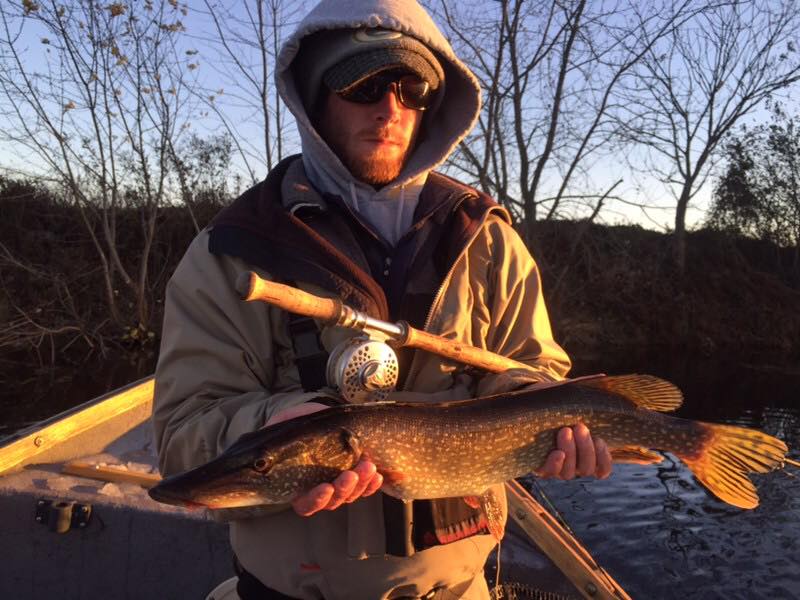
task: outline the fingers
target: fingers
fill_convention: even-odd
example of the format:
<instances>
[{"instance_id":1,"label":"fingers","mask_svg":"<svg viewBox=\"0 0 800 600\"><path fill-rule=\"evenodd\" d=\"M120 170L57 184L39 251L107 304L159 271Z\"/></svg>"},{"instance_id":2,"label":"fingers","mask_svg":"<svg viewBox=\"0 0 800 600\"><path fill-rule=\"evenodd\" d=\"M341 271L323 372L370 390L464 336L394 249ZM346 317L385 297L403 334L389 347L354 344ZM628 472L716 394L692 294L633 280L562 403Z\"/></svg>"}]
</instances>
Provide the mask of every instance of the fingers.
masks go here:
<instances>
[{"instance_id":1,"label":"fingers","mask_svg":"<svg viewBox=\"0 0 800 600\"><path fill-rule=\"evenodd\" d=\"M565 453L565 459L562 468L557 476L561 479L573 479L575 476L577 449L576 451L575 437L573 429L567 427L560 430L557 437L557 447Z\"/></svg>"},{"instance_id":2,"label":"fingers","mask_svg":"<svg viewBox=\"0 0 800 600\"><path fill-rule=\"evenodd\" d=\"M344 471L331 483L320 484L307 492L298 496L291 502L296 513L301 516L310 516L322 510L335 510L343 504L352 502L358 499L376 493L383 483L383 477L377 473L375 465L370 461L362 460L351 470Z\"/></svg>"},{"instance_id":3,"label":"fingers","mask_svg":"<svg viewBox=\"0 0 800 600\"><path fill-rule=\"evenodd\" d=\"M382 475L378 474L375 465L368 461L360 461L353 470L358 477L358 481L345 502L349 503L354 501L361 497L372 495L379 489L383 481Z\"/></svg>"},{"instance_id":4,"label":"fingers","mask_svg":"<svg viewBox=\"0 0 800 600\"><path fill-rule=\"evenodd\" d=\"M567 480L577 477L593 476L600 479L606 479L612 471L612 458L605 440L592 438L589 429L582 422L573 427L565 427L558 431L556 439L556 449L549 454L543 467L537 471L537 475L543 478L555 478Z\"/></svg>"},{"instance_id":5,"label":"fingers","mask_svg":"<svg viewBox=\"0 0 800 600\"><path fill-rule=\"evenodd\" d=\"M573 427L576 456L576 462L574 474L580 477L594 475L597 467L596 459L595 444L585 424L581 423Z\"/></svg>"},{"instance_id":6,"label":"fingers","mask_svg":"<svg viewBox=\"0 0 800 600\"><path fill-rule=\"evenodd\" d=\"M292 506L296 513L301 516L309 516L323 509L329 503L334 491L334 485L326 483L316 486L307 492L296 497L292 502Z\"/></svg>"},{"instance_id":7,"label":"fingers","mask_svg":"<svg viewBox=\"0 0 800 600\"><path fill-rule=\"evenodd\" d=\"M597 458L597 469L595 474L598 479L605 479L609 477L613 468L613 460L609 449L605 441L599 438L595 442L595 447Z\"/></svg>"},{"instance_id":8,"label":"fingers","mask_svg":"<svg viewBox=\"0 0 800 600\"><path fill-rule=\"evenodd\" d=\"M564 464L565 454L562 450L553 450L548 456L544 465L536 473L539 477L548 479L557 477L560 473Z\"/></svg>"}]
</instances>

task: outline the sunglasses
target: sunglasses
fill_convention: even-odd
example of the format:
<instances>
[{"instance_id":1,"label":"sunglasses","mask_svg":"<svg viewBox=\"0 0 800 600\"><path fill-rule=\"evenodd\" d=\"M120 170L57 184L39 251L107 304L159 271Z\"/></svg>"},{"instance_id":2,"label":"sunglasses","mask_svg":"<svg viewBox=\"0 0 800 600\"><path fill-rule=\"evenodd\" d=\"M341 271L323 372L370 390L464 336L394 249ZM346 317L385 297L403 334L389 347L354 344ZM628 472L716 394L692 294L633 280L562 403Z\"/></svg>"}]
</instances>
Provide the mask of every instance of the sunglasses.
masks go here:
<instances>
[{"instance_id":1,"label":"sunglasses","mask_svg":"<svg viewBox=\"0 0 800 600\"><path fill-rule=\"evenodd\" d=\"M396 73L388 72L374 75L351 87L335 93L341 98L350 102L365 104L377 103L382 99L393 84L398 99L405 107L415 110L423 111L429 107L432 95L429 83L417 76L409 74L400 75Z\"/></svg>"}]
</instances>

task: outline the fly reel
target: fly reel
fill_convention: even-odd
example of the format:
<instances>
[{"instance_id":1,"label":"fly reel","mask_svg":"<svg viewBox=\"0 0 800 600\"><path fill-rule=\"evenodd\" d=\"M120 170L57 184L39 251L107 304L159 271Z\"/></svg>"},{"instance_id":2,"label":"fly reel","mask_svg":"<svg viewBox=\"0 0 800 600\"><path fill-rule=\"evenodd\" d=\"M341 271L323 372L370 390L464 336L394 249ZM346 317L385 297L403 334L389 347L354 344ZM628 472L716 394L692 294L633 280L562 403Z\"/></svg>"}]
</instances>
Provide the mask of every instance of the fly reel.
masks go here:
<instances>
[{"instance_id":1,"label":"fly reel","mask_svg":"<svg viewBox=\"0 0 800 600\"><path fill-rule=\"evenodd\" d=\"M357 403L385 400L389 393L394 390L398 380L399 369L397 356L392 348L384 342L361 336L357 336L341 343L332 351L327 362L326 377L329 385L338 389L344 398L351 403Z\"/></svg>"}]
</instances>

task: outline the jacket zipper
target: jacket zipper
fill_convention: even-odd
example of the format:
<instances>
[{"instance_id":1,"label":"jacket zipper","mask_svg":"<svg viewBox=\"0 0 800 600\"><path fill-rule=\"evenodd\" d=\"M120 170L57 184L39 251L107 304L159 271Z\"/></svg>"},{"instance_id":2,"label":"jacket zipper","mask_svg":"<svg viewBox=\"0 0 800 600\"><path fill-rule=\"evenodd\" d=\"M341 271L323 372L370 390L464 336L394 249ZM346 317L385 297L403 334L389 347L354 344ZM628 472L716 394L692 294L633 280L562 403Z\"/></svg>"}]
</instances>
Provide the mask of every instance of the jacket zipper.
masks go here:
<instances>
[{"instance_id":1,"label":"jacket zipper","mask_svg":"<svg viewBox=\"0 0 800 600\"><path fill-rule=\"evenodd\" d=\"M435 308L441 298L443 291L454 272L458 263L468 250L475 239L482 230L489 215L495 211L490 208L483 217L480 224L464 246L464 248L453 263L438 289L431 304L424 323L423 330L427 332L431 322ZM408 391L408 382L413 381L414 377L419 369L418 365L420 361L416 352L415 353L403 386L403 391Z\"/></svg>"}]
</instances>

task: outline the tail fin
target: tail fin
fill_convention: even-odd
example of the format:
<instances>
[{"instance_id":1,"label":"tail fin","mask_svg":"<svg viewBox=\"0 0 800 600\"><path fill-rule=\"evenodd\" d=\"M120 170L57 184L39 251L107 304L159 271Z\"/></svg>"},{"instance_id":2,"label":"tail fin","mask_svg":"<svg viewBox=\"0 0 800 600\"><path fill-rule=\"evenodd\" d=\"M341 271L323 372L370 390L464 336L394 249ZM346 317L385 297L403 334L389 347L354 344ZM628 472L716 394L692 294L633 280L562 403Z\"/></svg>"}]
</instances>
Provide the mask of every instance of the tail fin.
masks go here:
<instances>
[{"instance_id":1,"label":"tail fin","mask_svg":"<svg viewBox=\"0 0 800 600\"><path fill-rule=\"evenodd\" d=\"M752 509L759 505L759 500L755 487L748 477L748 473L766 473L783 466L788 449L785 443L778 439L762 432L741 427L703 423L710 431L706 442L698 453L689 455L678 454L692 471L699 481L721 500L743 509Z\"/></svg>"}]
</instances>

